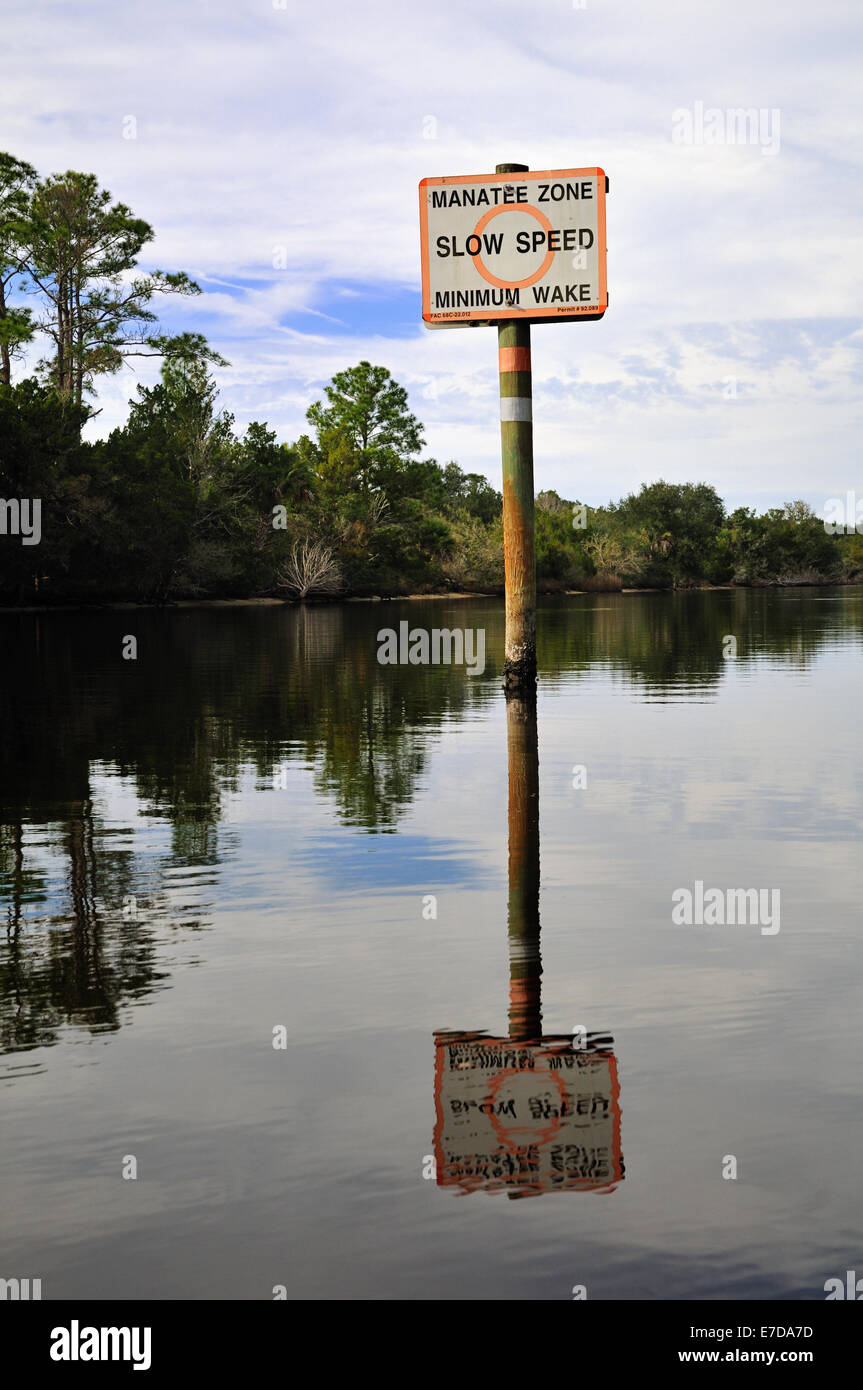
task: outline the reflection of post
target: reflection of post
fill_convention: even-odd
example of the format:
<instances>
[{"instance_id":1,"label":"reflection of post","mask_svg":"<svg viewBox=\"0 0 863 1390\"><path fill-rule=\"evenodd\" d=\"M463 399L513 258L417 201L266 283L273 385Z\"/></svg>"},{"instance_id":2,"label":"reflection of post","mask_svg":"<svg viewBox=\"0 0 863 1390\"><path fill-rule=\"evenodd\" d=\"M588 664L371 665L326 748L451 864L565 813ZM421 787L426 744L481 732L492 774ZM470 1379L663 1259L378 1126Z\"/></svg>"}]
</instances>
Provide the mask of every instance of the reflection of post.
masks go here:
<instances>
[{"instance_id":1,"label":"reflection of post","mask_svg":"<svg viewBox=\"0 0 863 1390\"><path fill-rule=\"evenodd\" d=\"M536 695L530 694L522 698L511 697L507 700L509 872L508 927L510 962L510 1038L522 1042L541 1038L541 970L539 904L539 782Z\"/></svg>"},{"instance_id":2,"label":"reflection of post","mask_svg":"<svg viewBox=\"0 0 863 1390\"><path fill-rule=\"evenodd\" d=\"M458 1189L460 1193L505 1191L511 1200L550 1192L611 1191L624 1175L620 1138L619 1086L612 1039L589 1033L583 1046L574 1047L572 1035L543 1035L541 1003L539 805L539 779L536 695L507 698L509 871L508 928L510 971L509 1037L490 1036L487 1031L441 1030L435 1033L435 1109L434 1156L438 1186Z\"/></svg>"}]
</instances>

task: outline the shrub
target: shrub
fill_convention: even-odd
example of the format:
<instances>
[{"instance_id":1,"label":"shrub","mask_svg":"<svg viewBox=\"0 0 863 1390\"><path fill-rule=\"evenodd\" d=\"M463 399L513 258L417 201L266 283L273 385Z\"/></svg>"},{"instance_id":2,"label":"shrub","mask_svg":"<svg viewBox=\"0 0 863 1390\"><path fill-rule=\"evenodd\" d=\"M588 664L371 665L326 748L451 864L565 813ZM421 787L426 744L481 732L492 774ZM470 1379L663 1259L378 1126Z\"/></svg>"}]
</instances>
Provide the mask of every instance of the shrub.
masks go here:
<instances>
[{"instance_id":1,"label":"shrub","mask_svg":"<svg viewBox=\"0 0 863 1390\"><path fill-rule=\"evenodd\" d=\"M306 541L293 543L287 559L278 573L278 584L301 599L313 593L335 594L342 588L342 575L332 550L320 542Z\"/></svg>"}]
</instances>

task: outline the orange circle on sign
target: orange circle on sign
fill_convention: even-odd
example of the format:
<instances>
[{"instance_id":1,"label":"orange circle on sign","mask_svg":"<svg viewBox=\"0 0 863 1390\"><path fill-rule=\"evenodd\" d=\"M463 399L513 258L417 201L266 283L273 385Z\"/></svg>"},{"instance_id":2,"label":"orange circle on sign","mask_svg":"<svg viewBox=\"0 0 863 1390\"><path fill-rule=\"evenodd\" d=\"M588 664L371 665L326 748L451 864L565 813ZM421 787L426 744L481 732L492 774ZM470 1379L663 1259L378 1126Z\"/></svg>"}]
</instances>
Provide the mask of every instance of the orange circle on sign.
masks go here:
<instances>
[{"instance_id":1,"label":"orange circle on sign","mask_svg":"<svg viewBox=\"0 0 863 1390\"><path fill-rule=\"evenodd\" d=\"M533 1141L540 1148L551 1141L561 1128L562 1116L551 1117L551 1123L537 1131L529 1131L528 1126L520 1126L515 1130L509 1130L510 1136L527 1131L532 1133ZM493 1102L503 1082L513 1076L524 1076L526 1071L516 1068L508 1068L498 1073L489 1086L488 1097ZM492 1127L503 1146L510 1149L519 1147L518 1143L507 1136L507 1131L493 1112L489 1117ZM543 1071L535 1071L531 1073L533 1079L547 1076L558 1088L562 1101L566 1102L567 1096L566 1088L560 1076L547 1069Z\"/></svg>"},{"instance_id":2,"label":"orange circle on sign","mask_svg":"<svg viewBox=\"0 0 863 1390\"><path fill-rule=\"evenodd\" d=\"M479 252L472 257L476 270L490 283L503 289L526 288L533 284L545 274L553 261L554 251L549 249L543 263L535 273L521 280L511 281L502 280L493 275L483 264ZM492 218L502 212L522 211L536 218L547 232L553 231L552 226L545 216L530 204L503 204L490 209L477 223L472 234L477 237Z\"/></svg>"}]
</instances>

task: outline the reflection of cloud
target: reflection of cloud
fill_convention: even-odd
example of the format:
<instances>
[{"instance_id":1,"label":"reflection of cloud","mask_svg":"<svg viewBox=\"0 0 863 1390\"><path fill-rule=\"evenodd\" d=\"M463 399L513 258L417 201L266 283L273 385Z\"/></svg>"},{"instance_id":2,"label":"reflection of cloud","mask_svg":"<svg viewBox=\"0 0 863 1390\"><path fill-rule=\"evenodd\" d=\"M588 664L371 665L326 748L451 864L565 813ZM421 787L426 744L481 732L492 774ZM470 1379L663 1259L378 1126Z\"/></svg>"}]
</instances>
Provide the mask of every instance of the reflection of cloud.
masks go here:
<instances>
[{"instance_id":1,"label":"reflection of cloud","mask_svg":"<svg viewBox=\"0 0 863 1390\"><path fill-rule=\"evenodd\" d=\"M295 847L294 862L310 872L324 876L330 890L336 892L367 891L378 895L414 887L419 892L433 893L440 887L456 885L464 889L479 889L497 881L497 875L483 865L479 857L462 843L435 836L401 831L397 834L361 835L319 834ZM284 840L283 827L270 830L260 826L255 832L262 852L266 852L268 838L274 855Z\"/></svg>"}]
</instances>

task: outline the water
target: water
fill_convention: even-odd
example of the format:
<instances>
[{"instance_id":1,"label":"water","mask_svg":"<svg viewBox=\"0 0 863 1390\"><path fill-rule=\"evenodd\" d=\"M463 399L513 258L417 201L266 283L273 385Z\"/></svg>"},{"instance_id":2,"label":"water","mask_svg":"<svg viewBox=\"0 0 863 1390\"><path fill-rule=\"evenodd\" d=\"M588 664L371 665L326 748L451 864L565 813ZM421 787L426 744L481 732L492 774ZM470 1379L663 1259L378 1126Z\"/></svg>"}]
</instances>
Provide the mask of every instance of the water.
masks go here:
<instances>
[{"instance_id":1,"label":"water","mask_svg":"<svg viewBox=\"0 0 863 1390\"><path fill-rule=\"evenodd\" d=\"M1 616L5 669L0 798L4 932L0 937L0 1276L42 1278L44 1298L269 1298L280 1284L291 1298L566 1298L581 1284L592 1298L823 1298L824 1280L861 1266L861 795L858 709L863 666L863 590L846 588L676 595L595 595L545 601L541 610L537 825L530 710L507 709L500 688L502 605L492 600ZM620 1152L557 1192L503 1183L466 1193L428 1177L437 1127L465 1076L453 1067L436 1098L436 1034L556 1038L571 1059L573 1030L595 1036L575 1065L594 1067L606 1124L583 1132ZM378 665L376 632L406 617L413 626L486 628L486 671ZM675 925L671 894L693 884L781 890L781 928ZM127 633L138 637L138 661L121 659ZM737 660L722 657L726 636L737 637ZM721 1176L729 1155L737 1158L737 1180ZM620 1093L608 1111L612 1060Z\"/></svg>"}]
</instances>

